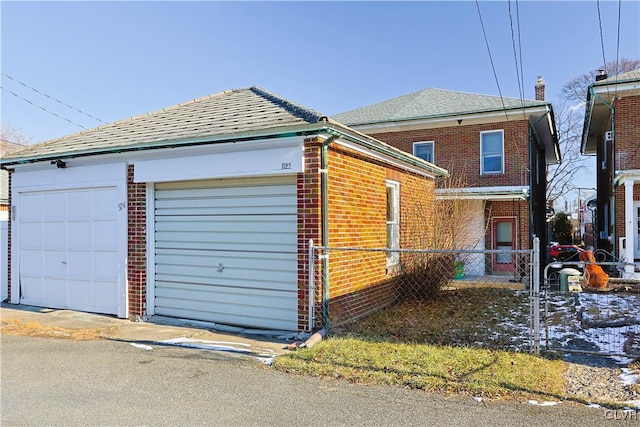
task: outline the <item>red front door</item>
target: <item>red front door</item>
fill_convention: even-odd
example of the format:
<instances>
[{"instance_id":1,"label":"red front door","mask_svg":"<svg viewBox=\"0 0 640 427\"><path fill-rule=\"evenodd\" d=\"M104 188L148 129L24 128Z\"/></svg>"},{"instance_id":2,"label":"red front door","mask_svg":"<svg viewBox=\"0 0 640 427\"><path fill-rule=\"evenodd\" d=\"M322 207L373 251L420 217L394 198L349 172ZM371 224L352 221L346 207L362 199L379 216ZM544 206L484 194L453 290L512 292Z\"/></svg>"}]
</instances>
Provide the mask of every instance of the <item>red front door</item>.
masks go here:
<instances>
[{"instance_id":1,"label":"red front door","mask_svg":"<svg viewBox=\"0 0 640 427\"><path fill-rule=\"evenodd\" d=\"M515 218L499 218L492 220L492 232L493 248L496 250L504 250L513 251L515 248ZM493 255L493 271L501 272L506 271L513 272L515 265L515 256L511 253L498 253Z\"/></svg>"}]
</instances>

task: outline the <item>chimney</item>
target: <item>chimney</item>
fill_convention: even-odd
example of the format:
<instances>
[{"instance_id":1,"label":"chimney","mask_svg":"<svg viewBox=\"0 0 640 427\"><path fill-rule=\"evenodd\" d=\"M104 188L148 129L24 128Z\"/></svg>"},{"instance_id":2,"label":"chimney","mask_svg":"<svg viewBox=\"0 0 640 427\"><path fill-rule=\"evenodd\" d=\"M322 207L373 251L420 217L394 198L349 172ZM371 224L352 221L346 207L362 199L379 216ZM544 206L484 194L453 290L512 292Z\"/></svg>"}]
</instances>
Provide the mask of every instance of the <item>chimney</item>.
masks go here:
<instances>
[{"instance_id":1,"label":"chimney","mask_svg":"<svg viewBox=\"0 0 640 427\"><path fill-rule=\"evenodd\" d=\"M537 82L535 86L535 100L542 101L546 100L545 99L545 87L546 87L542 76L538 76L538 78Z\"/></svg>"},{"instance_id":2,"label":"chimney","mask_svg":"<svg viewBox=\"0 0 640 427\"><path fill-rule=\"evenodd\" d=\"M604 80L608 78L608 75L604 69L599 69L597 74L595 78L595 81L599 81Z\"/></svg>"}]
</instances>

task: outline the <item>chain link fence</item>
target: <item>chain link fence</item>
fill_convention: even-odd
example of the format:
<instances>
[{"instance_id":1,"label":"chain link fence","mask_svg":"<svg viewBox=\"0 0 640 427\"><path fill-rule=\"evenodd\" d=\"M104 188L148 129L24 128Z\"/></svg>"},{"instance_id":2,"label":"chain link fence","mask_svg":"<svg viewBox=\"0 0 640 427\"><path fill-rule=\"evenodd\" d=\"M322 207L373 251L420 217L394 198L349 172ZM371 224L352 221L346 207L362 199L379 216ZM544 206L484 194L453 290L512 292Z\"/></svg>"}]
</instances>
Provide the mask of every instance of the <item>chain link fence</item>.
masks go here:
<instances>
[{"instance_id":1,"label":"chain link fence","mask_svg":"<svg viewBox=\"0 0 640 427\"><path fill-rule=\"evenodd\" d=\"M607 261L615 258L596 253L596 262L581 262L575 258L567 261L550 263L545 267L543 288L541 293L542 315L542 346L547 350L560 353L581 353L605 356L632 358L640 358L640 280L636 279L636 264L620 261ZM606 287L594 288L585 282L585 271L589 265L598 265L609 277Z\"/></svg>"},{"instance_id":2,"label":"chain link fence","mask_svg":"<svg viewBox=\"0 0 640 427\"><path fill-rule=\"evenodd\" d=\"M358 336L362 338L399 342L481 347L517 351L531 351L534 344L532 290L530 285L533 269L531 250L399 250L351 248L311 247L310 256L316 301L322 301L322 305L316 309L318 321L333 334Z\"/></svg>"}]
</instances>

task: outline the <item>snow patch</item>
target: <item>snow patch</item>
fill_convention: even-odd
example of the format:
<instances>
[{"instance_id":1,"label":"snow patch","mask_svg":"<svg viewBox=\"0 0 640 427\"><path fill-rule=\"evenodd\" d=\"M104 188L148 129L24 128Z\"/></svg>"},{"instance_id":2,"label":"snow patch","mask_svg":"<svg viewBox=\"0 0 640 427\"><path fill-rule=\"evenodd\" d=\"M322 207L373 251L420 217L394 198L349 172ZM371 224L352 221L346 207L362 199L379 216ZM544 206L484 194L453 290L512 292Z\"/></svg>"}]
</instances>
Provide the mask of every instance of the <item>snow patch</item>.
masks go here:
<instances>
[{"instance_id":1,"label":"snow patch","mask_svg":"<svg viewBox=\"0 0 640 427\"><path fill-rule=\"evenodd\" d=\"M153 350L153 347L152 347L148 345L141 344L135 343L130 343L131 346L142 349L143 350Z\"/></svg>"},{"instance_id":2,"label":"snow patch","mask_svg":"<svg viewBox=\"0 0 640 427\"><path fill-rule=\"evenodd\" d=\"M547 401L539 402L536 400L530 400L527 402L531 405L542 406L554 406L558 404L557 402L553 402Z\"/></svg>"},{"instance_id":3,"label":"snow patch","mask_svg":"<svg viewBox=\"0 0 640 427\"><path fill-rule=\"evenodd\" d=\"M622 368L622 374L618 375L624 385L630 385L637 384L640 377L640 375L635 371L628 368Z\"/></svg>"}]
</instances>

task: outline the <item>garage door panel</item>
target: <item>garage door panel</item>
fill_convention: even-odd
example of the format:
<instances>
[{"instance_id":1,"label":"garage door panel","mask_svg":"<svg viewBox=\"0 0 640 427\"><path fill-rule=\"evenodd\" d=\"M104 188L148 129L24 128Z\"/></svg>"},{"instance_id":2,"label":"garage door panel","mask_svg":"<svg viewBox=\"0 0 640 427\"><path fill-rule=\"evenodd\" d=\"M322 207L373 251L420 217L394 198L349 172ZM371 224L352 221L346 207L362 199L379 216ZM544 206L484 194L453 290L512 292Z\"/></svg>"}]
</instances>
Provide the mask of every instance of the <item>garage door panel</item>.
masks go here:
<instances>
[{"instance_id":1,"label":"garage door panel","mask_svg":"<svg viewBox=\"0 0 640 427\"><path fill-rule=\"evenodd\" d=\"M226 243L234 244L255 243L269 244L275 241L280 245L288 243L296 242L297 236L293 233L286 234L282 233L256 233L234 232L230 229L229 232L222 231L218 232L194 231L182 232L162 231L157 233L157 238L158 242L182 242L186 241L196 243L204 242L225 244Z\"/></svg>"},{"instance_id":2,"label":"garage door panel","mask_svg":"<svg viewBox=\"0 0 640 427\"><path fill-rule=\"evenodd\" d=\"M93 247L97 249L113 249L117 248L117 225L114 221L98 220L93 222Z\"/></svg>"},{"instance_id":3,"label":"garage door panel","mask_svg":"<svg viewBox=\"0 0 640 427\"><path fill-rule=\"evenodd\" d=\"M259 243L251 243L253 244L234 242L223 243L219 242L198 242L188 243L181 241L159 241L156 243L158 248L163 249L188 250L211 251L217 251L221 250L228 251L257 252L287 253L294 254L294 249L291 244L278 244L277 242Z\"/></svg>"},{"instance_id":4,"label":"garage door panel","mask_svg":"<svg viewBox=\"0 0 640 427\"><path fill-rule=\"evenodd\" d=\"M118 205L118 198L117 191L115 187L107 188L94 189L92 192L92 217L96 219L112 219Z\"/></svg>"},{"instance_id":5,"label":"garage door panel","mask_svg":"<svg viewBox=\"0 0 640 427\"><path fill-rule=\"evenodd\" d=\"M47 277L65 277L67 273L67 258L66 251L58 250L45 250L41 252L43 253L44 275Z\"/></svg>"},{"instance_id":6,"label":"garage door panel","mask_svg":"<svg viewBox=\"0 0 640 427\"><path fill-rule=\"evenodd\" d=\"M21 208L20 225L20 263L19 278L21 286L20 302L40 306L71 309L111 314L118 314L118 243L119 239L117 195L117 187L88 188L20 193Z\"/></svg>"},{"instance_id":7,"label":"garage door panel","mask_svg":"<svg viewBox=\"0 0 640 427\"><path fill-rule=\"evenodd\" d=\"M190 183L192 189L185 183L176 184L170 183L156 185L155 263L155 311L159 314L254 327L297 329L297 280L297 192L295 177L289 177L286 183L281 177L271 182L267 180L237 180Z\"/></svg>"},{"instance_id":8,"label":"garage door panel","mask_svg":"<svg viewBox=\"0 0 640 427\"><path fill-rule=\"evenodd\" d=\"M68 277L76 279L83 278L90 280L93 275L93 259L91 251L67 251L67 259Z\"/></svg>"},{"instance_id":9,"label":"garage door panel","mask_svg":"<svg viewBox=\"0 0 640 427\"><path fill-rule=\"evenodd\" d=\"M35 305L39 305L44 299L44 278L41 276L36 277L24 275L21 278L21 287L20 291L21 295L21 302L28 304Z\"/></svg>"},{"instance_id":10,"label":"garage door panel","mask_svg":"<svg viewBox=\"0 0 640 427\"><path fill-rule=\"evenodd\" d=\"M44 298L50 307L59 308L68 308L67 297L67 280L64 279L45 277L44 282Z\"/></svg>"},{"instance_id":11,"label":"garage door panel","mask_svg":"<svg viewBox=\"0 0 640 427\"><path fill-rule=\"evenodd\" d=\"M113 267L118 265L118 260L117 253L113 251L101 251L97 250L93 252L93 267L94 265L93 277L97 280L107 280L113 282L117 281L118 269Z\"/></svg>"},{"instance_id":12,"label":"garage door panel","mask_svg":"<svg viewBox=\"0 0 640 427\"><path fill-rule=\"evenodd\" d=\"M92 217L92 200L91 193L87 191L72 191L67 194L67 199L66 203L73 208L69 210L67 217L69 220L88 219Z\"/></svg>"},{"instance_id":13,"label":"garage door panel","mask_svg":"<svg viewBox=\"0 0 640 427\"><path fill-rule=\"evenodd\" d=\"M163 287L162 291L156 297L160 299L183 300L187 301L191 300L196 301L229 305L230 306L236 304L245 306L266 307L270 308L289 309L292 307L292 303L296 301L296 295L290 292L280 292L264 289L258 291L254 289L241 289L242 292L236 292L233 288L214 286L206 287L193 285L189 288L178 288Z\"/></svg>"},{"instance_id":14,"label":"garage door panel","mask_svg":"<svg viewBox=\"0 0 640 427\"><path fill-rule=\"evenodd\" d=\"M52 221L63 221L67 220L67 206L66 193L62 192L47 192L43 194L43 199L44 211L43 218Z\"/></svg>"},{"instance_id":15,"label":"garage door panel","mask_svg":"<svg viewBox=\"0 0 640 427\"><path fill-rule=\"evenodd\" d=\"M36 223L28 222L22 224L21 228L22 234L22 241L21 243L23 248L41 248L43 244L43 228L40 222Z\"/></svg>"},{"instance_id":16,"label":"garage door panel","mask_svg":"<svg viewBox=\"0 0 640 427\"><path fill-rule=\"evenodd\" d=\"M290 282L297 279L297 273L292 271L283 271L263 269L259 269L251 267L243 268L236 268L227 266L223 266L223 270L219 272L219 267L214 265L210 266L164 265L159 265L156 269L157 274L160 278L163 273L170 273L176 276L197 277L228 277L228 280L247 281L275 282ZM259 273L263 276L259 279L257 279Z\"/></svg>"},{"instance_id":17,"label":"garage door panel","mask_svg":"<svg viewBox=\"0 0 640 427\"><path fill-rule=\"evenodd\" d=\"M23 250L21 253L21 262L30 266L30 274L36 276L43 276L44 272L43 253L39 250Z\"/></svg>"},{"instance_id":18,"label":"garage door panel","mask_svg":"<svg viewBox=\"0 0 640 427\"><path fill-rule=\"evenodd\" d=\"M295 215L278 215L274 217L268 216L262 216L259 223L254 216L247 216L235 215L231 216L216 217L212 216L200 217L178 217L172 216L169 220L165 218L157 218L156 227L156 232L218 232L243 231L246 233L262 233L266 232L277 233L296 233Z\"/></svg>"},{"instance_id":19,"label":"garage door panel","mask_svg":"<svg viewBox=\"0 0 640 427\"><path fill-rule=\"evenodd\" d=\"M197 300L188 300L171 298L173 310L192 310L201 312L208 311L214 313L218 316L232 315L237 316L247 316L259 318L271 318L283 320L288 319L297 321L297 311L289 310L284 310L280 308L272 308L259 305L254 305L236 304L228 302L209 301Z\"/></svg>"},{"instance_id":20,"label":"garage door panel","mask_svg":"<svg viewBox=\"0 0 640 427\"><path fill-rule=\"evenodd\" d=\"M43 198L41 193L27 193L22 195L21 200L21 204L22 208L20 211L21 219L24 221L39 221L43 218L44 214L43 202Z\"/></svg>"},{"instance_id":21,"label":"garage door panel","mask_svg":"<svg viewBox=\"0 0 640 427\"><path fill-rule=\"evenodd\" d=\"M43 226L44 248L65 248L67 245L67 228L65 222L44 222Z\"/></svg>"},{"instance_id":22,"label":"garage door panel","mask_svg":"<svg viewBox=\"0 0 640 427\"><path fill-rule=\"evenodd\" d=\"M92 247L92 238L91 221L73 221L68 224L69 231L68 234L68 243L70 247L77 248L85 248L89 251Z\"/></svg>"},{"instance_id":23,"label":"garage door panel","mask_svg":"<svg viewBox=\"0 0 640 427\"><path fill-rule=\"evenodd\" d=\"M292 259L290 255L288 258L275 259L267 257L261 257L259 253L238 253L239 257L234 253L227 252L209 256L203 255L177 254L158 254L155 261L160 265L175 266L173 265L192 266L211 266L213 261L213 266L219 266L221 262L224 268L251 268L259 270L295 271L297 267L297 261ZM281 256L285 254L277 254Z\"/></svg>"}]
</instances>

